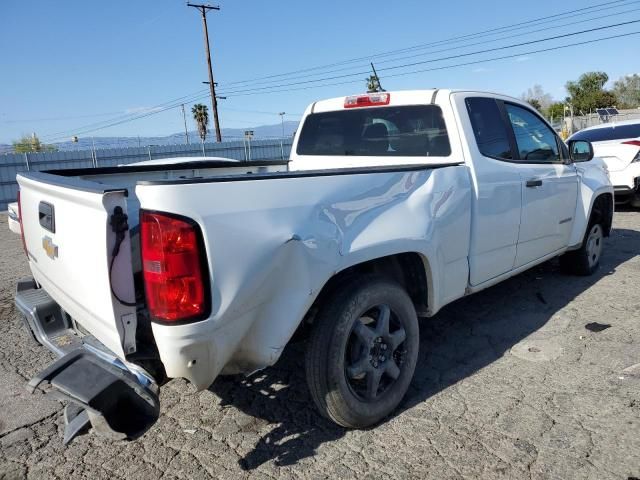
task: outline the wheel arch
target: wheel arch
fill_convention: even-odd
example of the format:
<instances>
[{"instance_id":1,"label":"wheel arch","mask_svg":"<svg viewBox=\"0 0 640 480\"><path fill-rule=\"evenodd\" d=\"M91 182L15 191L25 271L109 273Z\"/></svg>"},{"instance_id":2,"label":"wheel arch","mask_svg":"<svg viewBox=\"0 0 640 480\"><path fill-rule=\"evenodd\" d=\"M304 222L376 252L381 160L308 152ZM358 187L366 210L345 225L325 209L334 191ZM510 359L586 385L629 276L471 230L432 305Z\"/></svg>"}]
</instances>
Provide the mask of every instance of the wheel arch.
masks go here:
<instances>
[{"instance_id":1,"label":"wheel arch","mask_svg":"<svg viewBox=\"0 0 640 480\"><path fill-rule=\"evenodd\" d=\"M608 237L611 231L614 208L614 195L609 192L604 192L595 197L591 205L588 218L590 222L593 215L599 216L602 222L605 236Z\"/></svg>"},{"instance_id":2,"label":"wheel arch","mask_svg":"<svg viewBox=\"0 0 640 480\"><path fill-rule=\"evenodd\" d=\"M611 188L604 187L594 191L583 184L576 211L575 220L569 243L569 250L574 250L580 248L595 208L595 211L602 215L604 220L603 226L605 236L609 236L612 226L612 219L614 208L614 196Z\"/></svg>"},{"instance_id":3,"label":"wheel arch","mask_svg":"<svg viewBox=\"0 0 640 480\"><path fill-rule=\"evenodd\" d=\"M388 278L398 283L406 290L414 305L419 316L425 316L434 302L434 285L431 264L426 256L417 252L403 252L371 259L348 266L338 271L325 282L305 317L305 324L312 323L317 313L327 299L342 285L348 281L352 281L354 277L362 275L375 274Z\"/></svg>"}]
</instances>

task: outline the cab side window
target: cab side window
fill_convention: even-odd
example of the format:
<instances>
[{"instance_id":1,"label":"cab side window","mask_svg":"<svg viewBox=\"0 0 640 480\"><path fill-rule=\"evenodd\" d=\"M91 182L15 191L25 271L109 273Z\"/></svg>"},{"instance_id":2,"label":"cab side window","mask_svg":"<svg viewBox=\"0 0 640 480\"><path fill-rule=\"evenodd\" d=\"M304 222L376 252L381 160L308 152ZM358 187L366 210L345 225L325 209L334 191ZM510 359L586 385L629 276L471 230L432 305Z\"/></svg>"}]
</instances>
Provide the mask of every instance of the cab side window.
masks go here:
<instances>
[{"instance_id":1,"label":"cab side window","mask_svg":"<svg viewBox=\"0 0 640 480\"><path fill-rule=\"evenodd\" d=\"M553 163L562 161L556 135L537 115L525 108L520 107L516 105L505 103L505 107L508 117L513 129L518 152L518 159L523 163Z\"/></svg>"},{"instance_id":2,"label":"cab side window","mask_svg":"<svg viewBox=\"0 0 640 480\"><path fill-rule=\"evenodd\" d=\"M508 131L502 116L496 100L491 98L475 97L466 98L466 104L478 148L481 154L487 157L508 160L512 160L513 156L509 140Z\"/></svg>"}]
</instances>

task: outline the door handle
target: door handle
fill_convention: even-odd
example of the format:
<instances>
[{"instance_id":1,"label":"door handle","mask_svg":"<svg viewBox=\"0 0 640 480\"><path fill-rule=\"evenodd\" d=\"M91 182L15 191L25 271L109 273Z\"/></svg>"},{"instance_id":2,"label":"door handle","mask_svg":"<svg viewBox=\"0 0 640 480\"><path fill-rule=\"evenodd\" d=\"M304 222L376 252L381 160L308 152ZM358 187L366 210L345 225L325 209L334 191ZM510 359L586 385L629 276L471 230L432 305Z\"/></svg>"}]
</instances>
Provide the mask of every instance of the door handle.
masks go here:
<instances>
[{"instance_id":1,"label":"door handle","mask_svg":"<svg viewBox=\"0 0 640 480\"><path fill-rule=\"evenodd\" d=\"M531 188L542 186L542 180L538 179L531 179L526 181L526 187Z\"/></svg>"}]
</instances>

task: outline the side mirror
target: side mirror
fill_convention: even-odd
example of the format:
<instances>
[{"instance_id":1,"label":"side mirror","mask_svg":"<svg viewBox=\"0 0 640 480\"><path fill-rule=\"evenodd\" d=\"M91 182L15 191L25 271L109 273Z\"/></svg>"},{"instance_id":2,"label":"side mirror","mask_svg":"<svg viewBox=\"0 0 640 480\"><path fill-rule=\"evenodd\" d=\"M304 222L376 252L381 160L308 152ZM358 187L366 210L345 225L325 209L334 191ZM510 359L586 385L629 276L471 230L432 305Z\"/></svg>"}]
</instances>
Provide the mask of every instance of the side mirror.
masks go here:
<instances>
[{"instance_id":1,"label":"side mirror","mask_svg":"<svg viewBox=\"0 0 640 480\"><path fill-rule=\"evenodd\" d=\"M575 162L583 162L591 160L594 156L594 151L591 142L583 140L574 140L568 142L569 153L571 160Z\"/></svg>"}]
</instances>

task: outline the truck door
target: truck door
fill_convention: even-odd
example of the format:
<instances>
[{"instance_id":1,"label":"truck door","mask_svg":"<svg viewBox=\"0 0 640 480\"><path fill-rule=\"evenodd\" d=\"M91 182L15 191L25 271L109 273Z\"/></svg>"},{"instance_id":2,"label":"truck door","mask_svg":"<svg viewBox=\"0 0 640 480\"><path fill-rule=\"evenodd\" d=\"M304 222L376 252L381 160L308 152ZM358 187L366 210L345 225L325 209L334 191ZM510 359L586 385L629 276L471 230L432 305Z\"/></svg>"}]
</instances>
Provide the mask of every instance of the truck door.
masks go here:
<instances>
[{"instance_id":1,"label":"truck door","mask_svg":"<svg viewBox=\"0 0 640 480\"><path fill-rule=\"evenodd\" d=\"M553 130L533 111L520 105L504 102L504 111L509 121L515 144L522 184L522 212L516 257L514 268L522 266L563 248L568 244L577 203L578 177L574 166L566 162L561 147L561 143Z\"/></svg>"},{"instance_id":2,"label":"truck door","mask_svg":"<svg viewBox=\"0 0 640 480\"><path fill-rule=\"evenodd\" d=\"M465 136L468 140L465 144L469 150L468 156L471 160L468 164L471 173L473 190L470 252L469 253L470 285L478 285L513 269L516 253L520 225L522 194L522 182L520 172L520 165L514 162L514 152L507 122L497 100L493 98L459 93L454 95L455 110L460 116L460 124Z\"/></svg>"}]
</instances>

